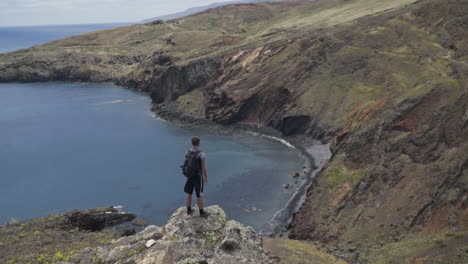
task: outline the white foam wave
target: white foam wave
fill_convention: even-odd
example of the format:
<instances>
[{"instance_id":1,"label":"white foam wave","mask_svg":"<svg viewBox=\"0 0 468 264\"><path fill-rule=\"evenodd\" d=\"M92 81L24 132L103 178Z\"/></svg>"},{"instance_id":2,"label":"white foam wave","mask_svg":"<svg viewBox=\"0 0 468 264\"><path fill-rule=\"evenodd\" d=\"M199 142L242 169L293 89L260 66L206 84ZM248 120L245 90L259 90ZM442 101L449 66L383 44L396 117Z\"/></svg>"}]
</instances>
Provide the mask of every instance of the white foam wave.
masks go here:
<instances>
[{"instance_id":1,"label":"white foam wave","mask_svg":"<svg viewBox=\"0 0 468 264\"><path fill-rule=\"evenodd\" d=\"M296 149L296 147L287 141L283 139L276 137L262 134L255 132L248 131L248 133L254 136L259 136L267 138L278 142L292 149Z\"/></svg>"},{"instance_id":2,"label":"white foam wave","mask_svg":"<svg viewBox=\"0 0 468 264\"><path fill-rule=\"evenodd\" d=\"M295 149L295 146L294 146L290 143L287 141L283 139L272 136L264 135L262 135L262 136L279 142L285 145L290 148Z\"/></svg>"},{"instance_id":3,"label":"white foam wave","mask_svg":"<svg viewBox=\"0 0 468 264\"><path fill-rule=\"evenodd\" d=\"M111 101L104 102L98 103L93 104L95 105L111 104L116 104L129 103L133 101L134 100L115 100Z\"/></svg>"}]
</instances>

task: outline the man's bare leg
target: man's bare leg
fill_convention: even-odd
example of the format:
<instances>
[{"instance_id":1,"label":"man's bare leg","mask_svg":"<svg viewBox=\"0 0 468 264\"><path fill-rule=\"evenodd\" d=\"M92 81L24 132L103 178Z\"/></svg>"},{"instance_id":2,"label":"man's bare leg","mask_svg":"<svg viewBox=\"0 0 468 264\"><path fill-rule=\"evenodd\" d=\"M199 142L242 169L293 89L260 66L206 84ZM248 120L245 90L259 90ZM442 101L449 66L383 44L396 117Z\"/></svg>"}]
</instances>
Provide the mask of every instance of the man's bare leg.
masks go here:
<instances>
[{"instance_id":1,"label":"man's bare leg","mask_svg":"<svg viewBox=\"0 0 468 264\"><path fill-rule=\"evenodd\" d=\"M192 213L192 207L191 209L192 199L192 195L188 194L187 193L186 199L187 213L190 214Z\"/></svg>"},{"instance_id":2,"label":"man's bare leg","mask_svg":"<svg viewBox=\"0 0 468 264\"><path fill-rule=\"evenodd\" d=\"M208 217L210 214L209 213L204 211L203 199L202 195L201 197L197 198L197 204L200 212L200 216L203 217Z\"/></svg>"},{"instance_id":3,"label":"man's bare leg","mask_svg":"<svg viewBox=\"0 0 468 264\"><path fill-rule=\"evenodd\" d=\"M197 204L199 209L203 209L203 205L204 207L203 202L203 197L198 197L197 200Z\"/></svg>"}]
</instances>

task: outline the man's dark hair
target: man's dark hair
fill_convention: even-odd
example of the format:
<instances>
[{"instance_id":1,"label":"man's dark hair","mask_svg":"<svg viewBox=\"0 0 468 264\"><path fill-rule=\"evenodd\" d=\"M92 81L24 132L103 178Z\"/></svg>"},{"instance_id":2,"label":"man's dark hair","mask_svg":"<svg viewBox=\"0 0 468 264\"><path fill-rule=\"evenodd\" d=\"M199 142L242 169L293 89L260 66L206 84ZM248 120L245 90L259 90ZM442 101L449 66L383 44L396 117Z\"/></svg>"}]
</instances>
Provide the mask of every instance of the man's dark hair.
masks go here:
<instances>
[{"instance_id":1,"label":"man's dark hair","mask_svg":"<svg viewBox=\"0 0 468 264\"><path fill-rule=\"evenodd\" d=\"M195 146L199 146L200 144L200 138L196 136L192 137L192 145Z\"/></svg>"}]
</instances>

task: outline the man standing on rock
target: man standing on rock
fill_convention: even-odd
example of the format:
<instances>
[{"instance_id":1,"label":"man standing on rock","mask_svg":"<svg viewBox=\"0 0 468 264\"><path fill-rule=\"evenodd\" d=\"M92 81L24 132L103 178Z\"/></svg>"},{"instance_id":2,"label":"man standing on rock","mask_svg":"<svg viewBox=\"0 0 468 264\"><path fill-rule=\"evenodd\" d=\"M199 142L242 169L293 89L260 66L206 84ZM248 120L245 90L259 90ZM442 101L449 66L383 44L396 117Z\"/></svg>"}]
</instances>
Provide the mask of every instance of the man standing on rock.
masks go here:
<instances>
[{"instance_id":1,"label":"man standing on rock","mask_svg":"<svg viewBox=\"0 0 468 264\"><path fill-rule=\"evenodd\" d=\"M187 178L186 185L185 183L184 191L187 195L186 198L187 214L191 215L193 211L191 207L193 190L195 189L196 194L197 198L197 203L201 217L207 217L210 213L205 212L203 208L203 193L204 185L208 184L208 180L207 171L205 164L205 153L199 149L200 143L200 137L192 137L192 148L186 152L184 165L182 167L183 173Z\"/></svg>"}]
</instances>

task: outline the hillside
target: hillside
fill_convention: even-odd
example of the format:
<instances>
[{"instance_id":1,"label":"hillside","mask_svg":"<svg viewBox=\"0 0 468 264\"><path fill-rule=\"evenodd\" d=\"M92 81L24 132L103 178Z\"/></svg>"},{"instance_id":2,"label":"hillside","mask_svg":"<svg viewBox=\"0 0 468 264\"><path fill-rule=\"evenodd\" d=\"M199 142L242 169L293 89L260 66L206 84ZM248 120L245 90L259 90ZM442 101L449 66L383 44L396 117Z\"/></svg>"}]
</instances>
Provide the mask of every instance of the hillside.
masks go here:
<instances>
[{"instance_id":1,"label":"hillside","mask_svg":"<svg viewBox=\"0 0 468 264\"><path fill-rule=\"evenodd\" d=\"M291 238L322 243L332 252L353 263L468 263L468 82L468 0L438 0L324 0L316 2L302 1L233 5L215 8L168 23L155 22L90 33L7 54L0 54L0 82L20 81L24 82L57 80L102 82L109 81L151 94L155 111L168 118L176 116L183 119L204 118L223 124L245 123L273 127L287 136L297 135L332 142L332 157L310 187L304 204L294 217L289 234Z\"/></svg>"},{"instance_id":2,"label":"hillside","mask_svg":"<svg viewBox=\"0 0 468 264\"><path fill-rule=\"evenodd\" d=\"M132 75L143 74L145 70L156 71L169 64L182 65L202 59L211 58L219 59L224 54L251 49L269 43L283 42L303 36L307 32L314 32L323 28L350 21L358 17L393 8L396 8L415 0L392 0L382 5L371 0L359 1L332 0L334 1L311 2L305 1L233 5L214 8L198 14L176 20L171 23L154 23L135 25L90 33L76 36L15 52L0 55L1 80L39 81L49 79L60 79L104 81L116 80L131 73ZM158 60L161 56L170 57L170 61ZM347 13L355 13L351 16L343 15ZM148 63L152 68L146 70Z\"/></svg>"}]
</instances>

